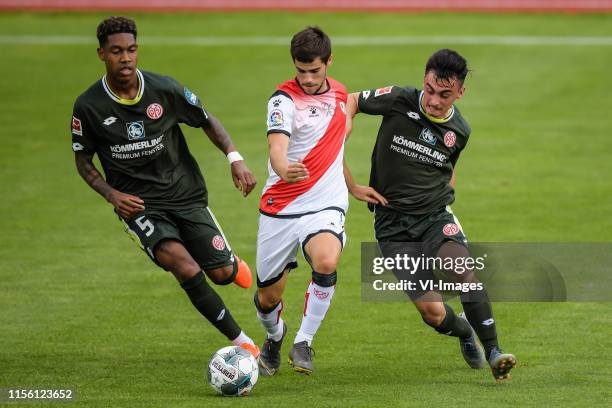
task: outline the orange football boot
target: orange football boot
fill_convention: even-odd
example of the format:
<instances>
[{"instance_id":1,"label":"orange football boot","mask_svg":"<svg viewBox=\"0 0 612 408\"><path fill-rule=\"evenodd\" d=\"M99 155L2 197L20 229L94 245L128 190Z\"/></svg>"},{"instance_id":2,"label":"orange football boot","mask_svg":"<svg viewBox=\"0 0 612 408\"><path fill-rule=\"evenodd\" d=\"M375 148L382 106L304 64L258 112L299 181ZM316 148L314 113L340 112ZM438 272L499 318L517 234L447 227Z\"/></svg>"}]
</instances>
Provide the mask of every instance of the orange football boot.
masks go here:
<instances>
[{"instance_id":1,"label":"orange football boot","mask_svg":"<svg viewBox=\"0 0 612 408\"><path fill-rule=\"evenodd\" d=\"M236 259L238 270L234 280L235 284L243 288L250 288L252 284L252 274L250 268L247 263L235 255L234 255Z\"/></svg>"}]
</instances>

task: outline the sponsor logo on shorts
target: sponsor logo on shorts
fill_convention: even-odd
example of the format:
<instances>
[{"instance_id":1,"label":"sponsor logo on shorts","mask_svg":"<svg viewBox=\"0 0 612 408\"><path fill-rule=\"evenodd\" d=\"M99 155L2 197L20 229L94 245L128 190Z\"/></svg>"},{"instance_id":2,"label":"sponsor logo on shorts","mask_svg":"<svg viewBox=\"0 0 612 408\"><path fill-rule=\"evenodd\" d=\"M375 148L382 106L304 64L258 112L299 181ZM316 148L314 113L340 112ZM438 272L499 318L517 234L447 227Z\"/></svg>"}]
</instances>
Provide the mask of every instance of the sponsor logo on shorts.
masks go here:
<instances>
[{"instance_id":1,"label":"sponsor logo on shorts","mask_svg":"<svg viewBox=\"0 0 612 408\"><path fill-rule=\"evenodd\" d=\"M362 91L362 96L364 100L367 100L369 97L371 92L368 90L364 90L366 91Z\"/></svg>"},{"instance_id":2,"label":"sponsor logo on shorts","mask_svg":"<svg viewBox=\"0 0 612 408\"><path fill-rule=\"evenodd\" d=\"M269 127L278 127L282 126L284 122L283 115L281 111L277 109L276 109L271 112L269 119Z\"/></svg>"},{"instance_id":3,"label":"sponsor logo on shorts","mask_svg":"<svg viewBox=\"0 0 612 408\"><path fill-rule=\"evenodd\" d=\"M146 112L147 116L151 119L155 120L160 118L163 114L163 108L160 104L156 103L152 103L147 107Z\"/></svg>"},{"instance_id":4,"label":"sponsor logo on shorts","mask_svg":"<svg viewBox=\"0 0 612 408\"><path fill-rule=\"evenodd\" d=\"M76 142L72 144L72 148L74 152L80 151L84 150L84 146L81 144Z\"/></svg>"},{"instance_id":5,"label":"sponsor logo on shorts","mask_svg":"<svg viewBox=\"0 0 612 408\"><path fill-rule=\"evenodd\" d=\"M144 126L143 121L137 121L135 122L130 122L126 124L127 131L127 135L129 140L137 140L145 138L145 130Z\"/></svg>"},{"instance_id":6,"label":"sponsor logo on shorts","mask_svg":"<svg viewBox=\"0 0 612 408\"><path fill-rule=\"evenodd\" d=\"M386 86L388 87L380 88L376 89L375 92L374 97L376 97L390 93L392 90L393 86Z\"/></svg>"},{"instance_id":7,"label":"sponsor logo on shorts","mask_svg":"<svg viewBox=\"0 0 612 408\"><path fill-rule=\"evenodd\" d=\"M184 96L188 103L194 106L199 106L199 99L196 94L195 94L190 90L186 87L184 89Z\"/></svg>"},{"instance_id":8,"label":"sponsor logo on shorts","mask_svg":"<svg viewBox=\"0 0 612 408\"><path fill-rule=\"evenodd\" d=\"M444 235L449 236L456 235L460 230L456 223L449 223L445 225L444 226L442 230L444 234Z\"/></svg>"},{"instance_id":9,"label":"sponsor logo on shorts","mask_svg":"<svg viewBox=\"0 0 612 408\"><path fill-rule=\"evenodd\" d=\"M321 291L315 288L313 288L315 296L320 299L322 300L326 299L329 295L331 293L327 292Z\"/></svg>"},{"instance_id":10,"label":"sponsor logo on shorts","mask_svg":"<svg viewBox=\"0 0 612 408\"><path fill-rule=\"evenodd\" d=\"M449 148L454 146L456 141L456 135L453 131L449 131L445 133L444 138L444 144Z\"/></svg>"},{"instance_id":11,"label":"sponsor logo on shorts","mask_svg":"<svg viewBox=\"0 0 612 408\"><path fill-rule=\"evenodd\" d=\"M82 132L81 121L77 117L73 116L72 119L71 129L72 127L72 133L79 136L82 136Z\"/></svg>"},{"instance_id":12,"label":"sponsor logo on shorts","mask_svg":"<svg viewBox=\"0 0 612 408\"><path fill-rule=\"evenodd\" d=\"M216 249L220 251L224 250L225 248L225 242L223 238L219 235L215 235L212 240L212 246Z\"/></svg>"},{"instance_id":13,"label":"sponsor logo on shorts","mask_svg":"<svg viewBox=\"0 0 612 408\"><path fill-rule=\"evenodd\" d=\"M420 134L419 139L422 140L431 145L435 145L437 140L435 136L431 130L426 127L425 127Z\"/></svg>"}]
</instances>

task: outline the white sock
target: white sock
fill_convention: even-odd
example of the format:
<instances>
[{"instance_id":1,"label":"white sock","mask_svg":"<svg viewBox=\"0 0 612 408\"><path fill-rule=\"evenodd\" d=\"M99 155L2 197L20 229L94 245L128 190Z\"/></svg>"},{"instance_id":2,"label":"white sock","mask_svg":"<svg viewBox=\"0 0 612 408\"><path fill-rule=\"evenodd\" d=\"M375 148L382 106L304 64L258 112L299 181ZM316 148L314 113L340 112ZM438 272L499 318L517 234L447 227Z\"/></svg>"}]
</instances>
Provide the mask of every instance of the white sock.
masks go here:
<instances>
[{"instance_id":1,"label":"white sock","mask_svg":"<svg viewBox=\"0 0 612 408\"><path fill-rule=\"evenodd\" d=\"M335 291L335 286L323 287L313 282L311 282L306 292L305 301L304 314L300 328L295 338L294 343L298 343L303 341L307 341L309 346L311 345L313 338L326 314L329 308L331 300Z\"/></svg>"},{"instance_id":2,"label":"white sock","mask_svg":"<svg viewBox=\"0 0 612 408\"><path fill-rule=\"evenodd\" d=\"M268 337L275 341L279 341L282 337L283 327L283 321L280 316L283 309L283 305L282 301L273 309L267 313L263 313L257 310L257 316L265 329Z\"/></svg>"},{"instance_id":3,"label":"white sock","mask_svg":"<svg viewBox=\"0 0 612 408\"><path fill-rule=\"evenodd\" d=\"M242 331L241 331L239 335L235 339L231 340L232 344L236 346L240 346L245 343L248 343L254 345L254 344L253 340Z\"/></svg>"}]
</instances>

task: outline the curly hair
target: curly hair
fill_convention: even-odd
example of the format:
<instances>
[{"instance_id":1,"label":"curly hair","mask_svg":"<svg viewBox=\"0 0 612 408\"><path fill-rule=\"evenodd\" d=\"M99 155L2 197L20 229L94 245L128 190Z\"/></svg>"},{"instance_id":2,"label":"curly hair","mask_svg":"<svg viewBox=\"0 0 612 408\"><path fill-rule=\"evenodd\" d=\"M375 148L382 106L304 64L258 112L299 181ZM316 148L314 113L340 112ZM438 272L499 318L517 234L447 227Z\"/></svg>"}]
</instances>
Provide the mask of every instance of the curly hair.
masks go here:
<instances>
[{"instance_id":1,"label":"curly hair","mask_svg":"<svg viewBox=\"0 0 612 408\"><path fill-rule=\"evenodd\" d=\"M97 28L96 35L98 39L100 47L103 47L107 42L109 35L120 33L131 33L136 40L137 34L136 23L133 20L126 17L118 16L111 16L100 23Z\"/></svg>"}]
</instances>

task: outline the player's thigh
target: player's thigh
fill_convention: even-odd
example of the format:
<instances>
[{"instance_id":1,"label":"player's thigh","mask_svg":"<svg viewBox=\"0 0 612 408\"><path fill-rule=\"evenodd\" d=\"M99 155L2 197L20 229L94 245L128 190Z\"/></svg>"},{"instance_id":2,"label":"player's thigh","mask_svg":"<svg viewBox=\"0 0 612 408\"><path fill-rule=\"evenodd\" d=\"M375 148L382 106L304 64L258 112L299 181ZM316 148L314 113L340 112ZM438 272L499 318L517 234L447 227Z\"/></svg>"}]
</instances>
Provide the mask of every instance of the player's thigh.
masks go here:
<instances>
[{"instance_id":1,"label":"player's thigh","mask_svg":"<svg viewBox=\"0 0 612 408\"><path fill-rule=\"evenodd\" d=\"M299 245L299 241L296 229L298 219L294 218L278 218L260 215L257 243L256 265L257 273L257 284L259 288L271 286L282 279L285 271L297 268L297 260L296 256Z\"/></svg>"},{"instance_id":2,"label":"player's thigh","mask_svg":"<svg viewBox=\"0 0 612 408\"><path fill-rule=\"evenodd\" d=\"M147 254L149 258L159 266L165 269L164 265L160 264L155 256L158 245L164 241L171 240L181 242L181 238L180 233L176 225L167 212L160 210L145 210L137 214L126 220L122 220L126 232L143 251Z\"/></svg>"},{"instance_id":3,"label":"player's thigh","mask_svg":"<svg viewBox=\"0 0 612 408\"><path fill-rule=\"evenodd\" d=\"M177 225L184 244L186 248L193 258L203 270L207 271L226 266L231 265L234 259L228 242L212 211L206 207L202 207L191 209L174 211L174 219Z\"/></svg>"},{"instance_id":4,"label":"player's thigh","mask_svg":"<svg viewBox=\"0 0 612 408\"><path fill-rule=\"evenodd\" d=\"M429 215L426 221L427 225L423 229L421 236L421 240L424 244L431 256L435 256L445 242L450 241L454 242L467 248L468 241L459 221L452 211L449 206L436 211Z\"/></svg>"},{"instance_id":5,"label":"player's thigh","mask_svg":"<svg viewBox=\"0 0 612 408\"><path fill-rule=\"evenodd\" d=\"M435 280L433 270L422 263L423 256L425 251L420 235L419 227L424 217L403 214L393 211L377 209L375 219L375 230L379 248L383 257L395 260L400 259L400 264L392 263L397 266L391 270L398 281L406 283L404 293L414 302L419 301L440 301L440 296L428 288Z\"/></svg>"},{"instance_id":6,"label":"player's thigh","mask_svg":"<svg viewBox=\"0 0 612 408\"><path fill-rule=\"evenodd\" d=\"M375 236L377 241L382 242L412 242L414 239L408 230L406 220L406 216L398 212L387 210L381 210L377 207L374 222Z\"/></svg>"},{"instance_id":7,"label":"player's thigh","mask_svg":"<svg viewBox=\"0 0 612 408\"><path fill-rule=\"evenodd\" d=\"M299 237L303 252L306 259L315 271L323 273L332 273L335 269L339 260L342 250L346 242L346 235L344 227L344 215L341 211L335 210L325 210L317 213L302 217L299 225Z\"/></svg>"}]
</instances>

